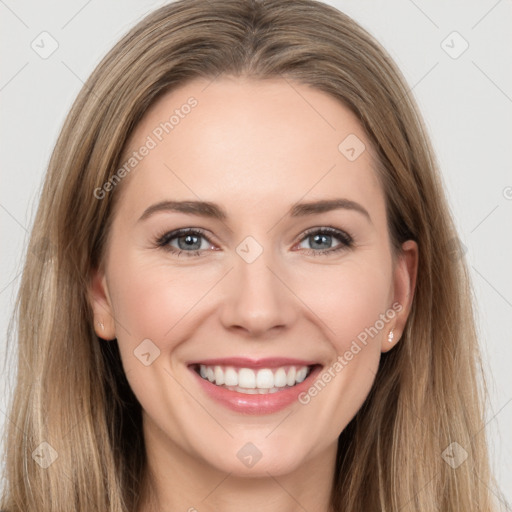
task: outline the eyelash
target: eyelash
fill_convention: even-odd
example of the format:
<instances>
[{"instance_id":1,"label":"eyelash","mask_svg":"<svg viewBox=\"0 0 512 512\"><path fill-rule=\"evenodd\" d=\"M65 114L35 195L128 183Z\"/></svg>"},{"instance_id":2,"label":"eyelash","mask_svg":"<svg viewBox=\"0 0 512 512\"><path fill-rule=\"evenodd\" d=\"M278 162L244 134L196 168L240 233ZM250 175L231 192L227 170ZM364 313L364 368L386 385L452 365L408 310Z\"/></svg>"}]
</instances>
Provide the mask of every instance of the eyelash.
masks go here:
<instances>
[{"instance_id":1,"label":"eyelash","mask_svg":"<svg viewBox=\"0 0 512 512\"><path fill-rule=\"evenodd\" d=\"M198 228L184 228L165 233L157 237L155 244L158 247L175 254L179 257L183 252L188 257L194 257L203 256L204 250L186 251L172 247L168 244L173 239L188 235L197 235L204 238L207 242L211 244L211 242L202 229ZM343 250L349 249L354 246L354 239L348 234L335 228L329 227L311 228L305 232L299 243L311 236L315 234L324 234L335 237L341 242L337 247L323 250L315 250L311 249L307 250L309 255L318 256L337 253Z\"/></svg>"}]
</instances>

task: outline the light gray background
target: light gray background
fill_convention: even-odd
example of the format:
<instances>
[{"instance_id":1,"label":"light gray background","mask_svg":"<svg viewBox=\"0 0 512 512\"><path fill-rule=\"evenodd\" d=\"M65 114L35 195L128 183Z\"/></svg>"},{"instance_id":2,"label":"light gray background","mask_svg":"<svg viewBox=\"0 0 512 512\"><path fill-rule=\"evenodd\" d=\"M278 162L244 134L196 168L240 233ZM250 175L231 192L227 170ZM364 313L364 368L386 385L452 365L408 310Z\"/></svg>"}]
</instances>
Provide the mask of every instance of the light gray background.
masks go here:
<instances>
[{"instance_id":1,"label":"light gray background","mask_svg":"<svg viewBox=\"0 0 512 512\"><path fill-rule=\"evenodd\" d=\"M350 15L375 36L391 54L403 72L420 106L441 166L442 173L474 283L482 349L492 396L487 425L495 471L501 488L508 500L512 503L512 370L512 174L511 169L512 121L512 4L511 0L451 1L394 0L390 1L327 1ZM103 56L121 36L148 12L168 2L107 0L35 1L0 0L0 44L1 156L0 221L2 236L0 259L0 362L5 360L6 330L19 280L21 265L42 179L53 147L67 112L85 80ZM46 30L58 43L57 51L44 60L30 46ZM0 381L0 429L7 420L5 396L11 385L2 374ZM453 31L458 32L470 47L457 58L452 58L465 44Z\"/></svg>"}]
</instances>

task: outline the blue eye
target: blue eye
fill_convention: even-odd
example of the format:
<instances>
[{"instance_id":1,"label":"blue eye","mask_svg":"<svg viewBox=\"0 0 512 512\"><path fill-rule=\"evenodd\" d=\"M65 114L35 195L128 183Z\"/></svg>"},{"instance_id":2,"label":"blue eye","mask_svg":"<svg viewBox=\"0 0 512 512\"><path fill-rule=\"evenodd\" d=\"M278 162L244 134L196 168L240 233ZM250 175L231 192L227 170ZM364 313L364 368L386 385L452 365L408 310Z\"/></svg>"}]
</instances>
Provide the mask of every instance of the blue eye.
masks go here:
<instances>
[{"instance_id":1,"label":"blue eye","mask_svg":"<svg viewBox=\"0 0 512 512\"><path fill-rule=\"evenodd\" d=\"M213 244L200 228L184 228L165 233L156 240L156 245L178 256L184 254L188 257L192 257L203 256ZM307 231L301 242L309 241L312 248L305 250L308 254L316 256L336 252L353 247L353 240L351 236L344 232L334 228L328 227L322 228L313 228ZM338 244L332 247L333 240L338 240ZM177 246L173 244L176 242Z\"/></svg>"},{"instance_id":2,"label":"blue eye","mask_svg":"<svg viewBox=\"0 0 512 512\"><path fill-rule=\"evenodd\" d=\"M305 241L309 241L310 245L314 249L309 249L307 253L315 256L320 255L324 255L328 253L333 253L353 247L353 239L347 234L337 229L328 227L322 228L314 228L306 232L306 236L301 240ZM332 248L333 239L337 239L340 243ZM331 246L326 248L325 245Z\"/></svg>"},{"instance_id":3,"label":"blue eye","mask_svg":"<svg viewBox=\"0 0 512 512\"><path fill-rule=\"evenodd\" d=\"M201 256L204 251L201 250L201 239L208 241L207 247L203 247L203 250L211 246L211 243L201 230L196 229L185 228L166 233L157 239L157 244L158 246L178 255L184 253L188 256ZM174 247L171 243L176 240L179 247Z\"/></svg>"}]
</instances>

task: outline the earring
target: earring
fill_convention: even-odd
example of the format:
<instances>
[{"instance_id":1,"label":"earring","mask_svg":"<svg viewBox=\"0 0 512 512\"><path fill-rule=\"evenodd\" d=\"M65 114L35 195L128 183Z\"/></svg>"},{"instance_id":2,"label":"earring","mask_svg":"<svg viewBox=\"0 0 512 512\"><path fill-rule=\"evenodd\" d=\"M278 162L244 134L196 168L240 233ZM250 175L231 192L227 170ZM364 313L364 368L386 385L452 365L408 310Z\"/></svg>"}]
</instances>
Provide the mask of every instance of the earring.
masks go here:
<instances>
[{"instance_id":1,"label":"earring","mask_svg":"<svg viewBox=\"0 0 512 512\"><path fill-rule=\"evenodd\" d=\"M98 322L98 324L103 331L104 329L104 324L102 322Z\"/></svg>"},{"instance_id":2,"label":"earring","mask_svg":"<svg viewBox=\"0 0 512 512\"><path fill-rule=\"evenodd\" d=\"M388 335L388 342L390 343L392 342L394 337L393 330L392 328Z\"/></svg>"}]
</instances>

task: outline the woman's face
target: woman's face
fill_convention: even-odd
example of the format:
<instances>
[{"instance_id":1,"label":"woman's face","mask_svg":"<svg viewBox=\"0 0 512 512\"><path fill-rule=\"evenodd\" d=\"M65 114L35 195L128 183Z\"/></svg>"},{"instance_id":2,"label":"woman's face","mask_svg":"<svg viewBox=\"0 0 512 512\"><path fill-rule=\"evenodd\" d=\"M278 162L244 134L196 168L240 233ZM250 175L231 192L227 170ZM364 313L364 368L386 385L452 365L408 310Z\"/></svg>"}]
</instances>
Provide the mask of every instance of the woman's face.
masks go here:
<instances>
[{"instance_id":1,"label":"woman's face","mask_svg":"<svg viewBox=\"0 0 512 512\"><path fill-rule=\"evenodd\" d=\"M97 334L103 339L117 339L126 376L143 409L146 448L158 458L169 452L231 474L258 476L286 474L321 460L332 463L338 437L366 399L377 371L381 353L394 347L402 333L412 299L417 261L417 244L408 241L394 263L392 258L383 191L378 181L368 141L356 117L340 103L320 90L279 79L264 81L223 77L210 82L196 80L164 96L149 110L132 135L123 160L122 183L104 187L105 193L120 193L102 270L96 271L91 287ZM393 327L393 341L387 338Z\"/></svg>"}]
</instances>

